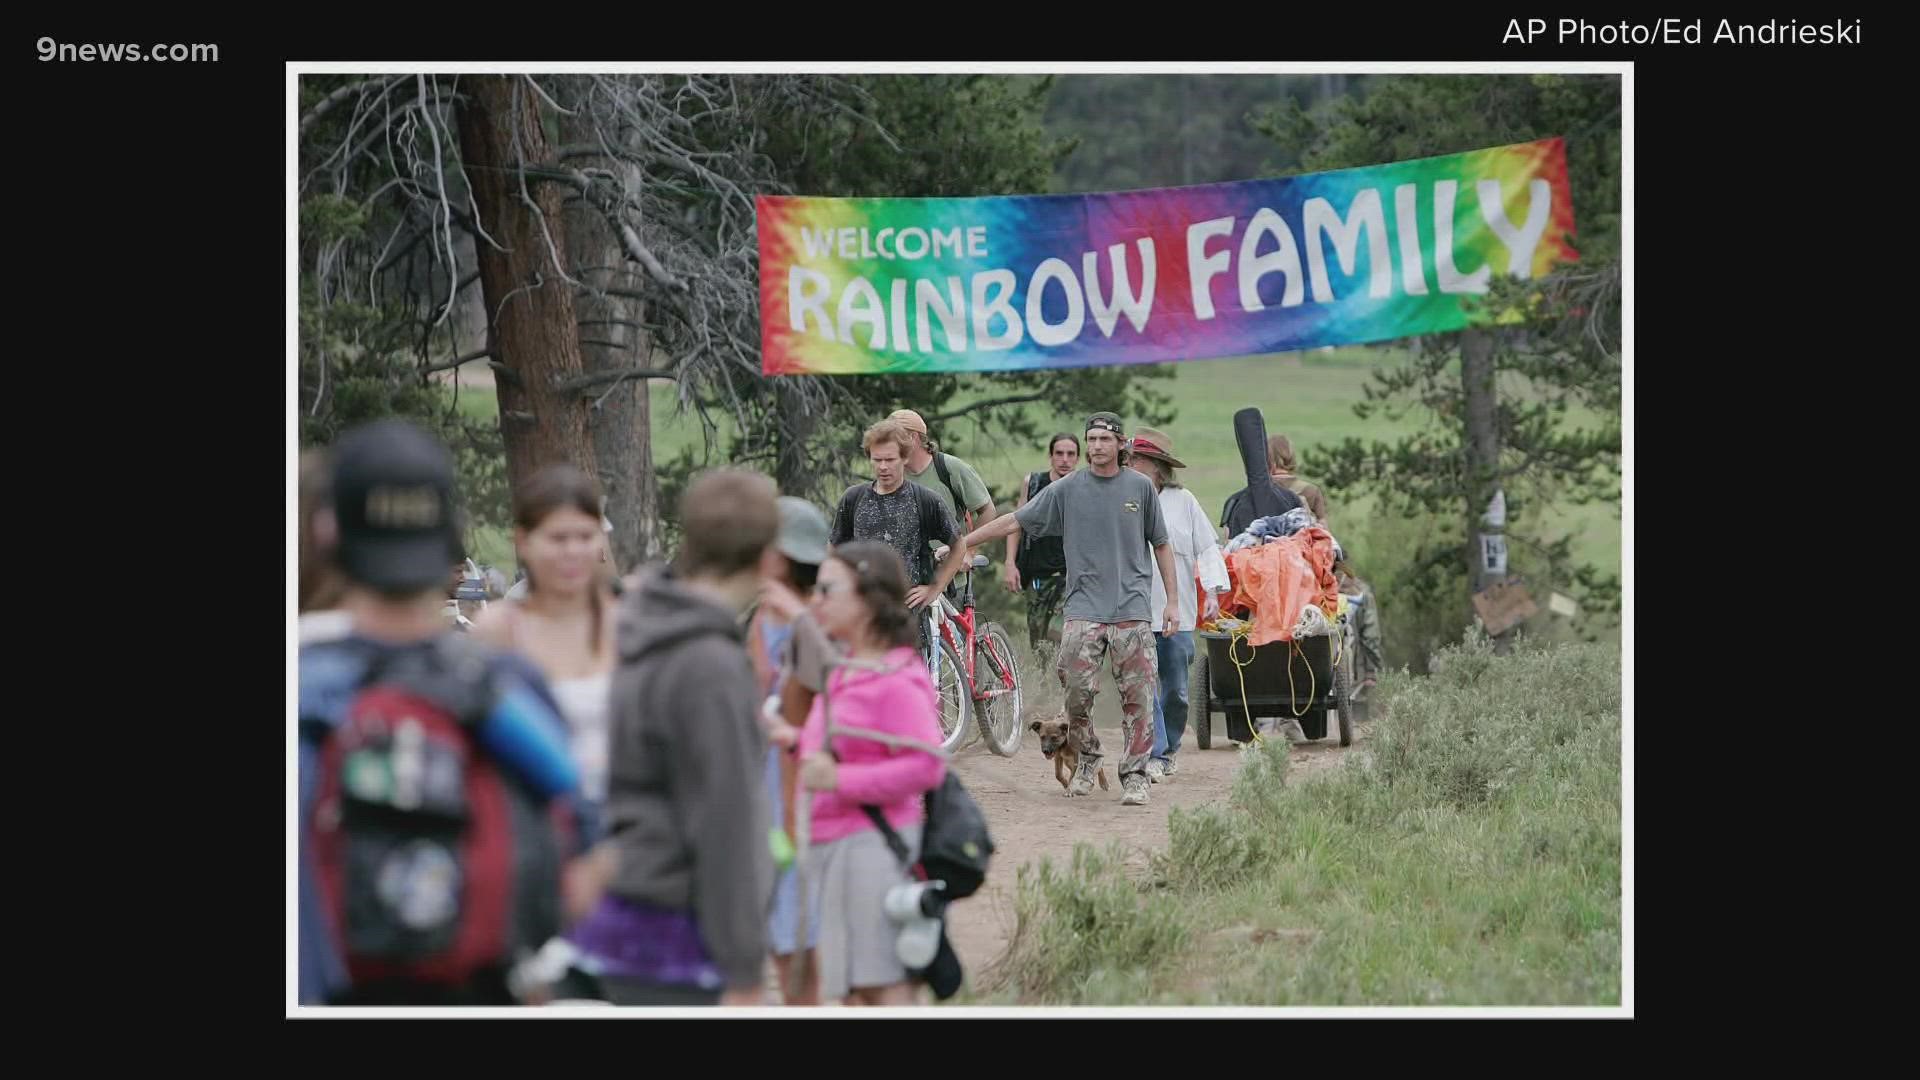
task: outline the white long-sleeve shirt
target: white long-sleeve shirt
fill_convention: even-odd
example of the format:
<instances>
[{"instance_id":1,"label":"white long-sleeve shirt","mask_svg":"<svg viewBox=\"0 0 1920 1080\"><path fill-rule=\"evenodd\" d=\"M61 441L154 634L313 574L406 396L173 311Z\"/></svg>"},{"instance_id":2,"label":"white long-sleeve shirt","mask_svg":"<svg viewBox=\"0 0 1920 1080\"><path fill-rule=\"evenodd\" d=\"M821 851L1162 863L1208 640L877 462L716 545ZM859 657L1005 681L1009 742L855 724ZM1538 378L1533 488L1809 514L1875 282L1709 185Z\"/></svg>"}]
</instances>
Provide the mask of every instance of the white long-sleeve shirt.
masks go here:
<instances>
[{"instance_id":1,"label":"white long-sleeve shirt","mask_svg":"<svg viewBox=\"0 0 1920 1080\"><path fill-rule=\"evenodd\" d=\"M1196 629L1199 613L1194 583L1196 578L1210 591L1225 591L1228 587L1225 564L1219 553L1219 543L1213 524L1195 496L1184 487L1167 487L1159 493L1161 513L1167 528L1178 585L1175 592L1179 608L1178 630L1189 631ZM1155 563L1151 599L1151 625L1157 630L1162 623L1167 603L1167 591Z\"/></svg>"}]
</instances>

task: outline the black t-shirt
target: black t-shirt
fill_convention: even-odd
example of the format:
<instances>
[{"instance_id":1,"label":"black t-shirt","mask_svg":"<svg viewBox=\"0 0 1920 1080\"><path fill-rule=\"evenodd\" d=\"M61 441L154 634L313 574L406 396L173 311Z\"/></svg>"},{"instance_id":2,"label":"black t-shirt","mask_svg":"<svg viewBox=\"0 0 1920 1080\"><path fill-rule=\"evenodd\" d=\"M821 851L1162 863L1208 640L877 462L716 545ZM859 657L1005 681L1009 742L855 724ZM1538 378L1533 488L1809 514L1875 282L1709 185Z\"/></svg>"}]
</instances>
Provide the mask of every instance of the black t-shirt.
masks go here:
<instances>
[{"instance_id":1,"label":"black t-shirt","mask_svg":"<svg viewBox=\"0 0 1920 1080\"><path fill-rule=\"evenodd\" d=\"M1058 536L1033 537L1022 534L1022 547L1026 549L1022 559L1025 576L1035 579L1065 574L1066 566L1063 538ZM1027 480L1026 499L1031 502L1052 481L1051 471L1039 471L1030 474Z\"/></svg>"},{"instance_id":2,"label":"black t-shirt","mask_svg":"<svg viewBox=\"0 0 1920 1080\"><path fill-rule=\"evenodd\" d=\"M893 493L881 495L870 482L849 487L837 506L831 539L836 546L854 540L874 540L888 544L901 556L911 581L918 586L933 582L936 563L928 541L937 540L951 546L957 542L958 533L946 505L936 494L909 480Z\"/></svg>"}]
</instances>

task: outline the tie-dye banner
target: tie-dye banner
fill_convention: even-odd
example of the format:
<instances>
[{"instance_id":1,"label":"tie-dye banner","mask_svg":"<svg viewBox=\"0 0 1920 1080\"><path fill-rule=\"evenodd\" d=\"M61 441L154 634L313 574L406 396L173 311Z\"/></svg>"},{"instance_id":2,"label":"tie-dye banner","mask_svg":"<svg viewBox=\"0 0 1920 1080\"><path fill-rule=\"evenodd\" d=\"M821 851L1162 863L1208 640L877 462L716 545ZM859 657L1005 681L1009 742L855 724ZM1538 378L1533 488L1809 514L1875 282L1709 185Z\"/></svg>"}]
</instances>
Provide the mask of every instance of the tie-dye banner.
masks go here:
<instances>
[{"instance_id":1,"label":"tie-dye banner","mask_svg":"<svg viewBox=\"0 0 1920 1080\"><path fill-rule=\"evenodd\" d=\"M1465 153L1287 178L1108 194L931 199L759 198L763 371L772 375L990 371L1178 361L1253 355L1443 332L1494 320L1494 314L1471 299L1486 292L1495 271L1531 278L1572 259L1573 213L1561 138Z\"/></svg>"}]
</instances>

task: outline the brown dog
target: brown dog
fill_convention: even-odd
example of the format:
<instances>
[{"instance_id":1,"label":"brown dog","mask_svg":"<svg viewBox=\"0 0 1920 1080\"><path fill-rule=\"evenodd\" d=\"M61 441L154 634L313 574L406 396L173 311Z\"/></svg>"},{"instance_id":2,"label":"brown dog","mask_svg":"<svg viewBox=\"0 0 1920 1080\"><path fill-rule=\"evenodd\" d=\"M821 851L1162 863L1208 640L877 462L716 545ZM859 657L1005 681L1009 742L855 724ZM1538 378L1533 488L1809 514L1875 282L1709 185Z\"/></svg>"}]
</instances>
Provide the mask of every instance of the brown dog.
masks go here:
<instances>
[{"instance_id":1,"label":"brown dog","mask_svg":"<svg viewBox=\"0 0 1920 1080\"><path fill-rule=\"evenodd\" d=\"M1079 763L1079 753L1069 737L1069 722L1063 711L1043 720L1034 720L1029 728L1039 735L1042 755L1055 762L1055 777L1064 789L1068 788ZM1103 790L1110 789L1103 765L1097 772L1098 785Z\"/></svg>"}]
</instances>

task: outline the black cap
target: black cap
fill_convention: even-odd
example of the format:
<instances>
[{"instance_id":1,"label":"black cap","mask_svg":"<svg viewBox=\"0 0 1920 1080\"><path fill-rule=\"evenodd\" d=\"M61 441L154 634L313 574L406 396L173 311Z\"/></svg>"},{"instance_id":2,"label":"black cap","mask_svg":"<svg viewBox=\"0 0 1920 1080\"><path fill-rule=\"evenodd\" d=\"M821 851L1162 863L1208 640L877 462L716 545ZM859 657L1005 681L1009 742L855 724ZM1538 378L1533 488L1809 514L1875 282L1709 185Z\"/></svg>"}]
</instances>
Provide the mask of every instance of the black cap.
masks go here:
<instances>
[{"instance_id":1,"label":"black cap","mask_svg":"<svg viewBox=\"0 0 1920 1080\"><path fill-rule=\"evenodd\" d=\"M1112 432L1118 437L1124 438L1124 430L1119 416L1111 412L1102 411L1093 413L1086 421L1085 430L1106 430Z\"/></svg>"},{"instance_id":2,"label":"black cap","mask_svg":"<svg viewBox=\"0 0 1920 1080\"><path fill-rule=\"evenodd\" d=\"M342 436L333 449L333 496L338 529L337 559L349 579L387 593L403 593L445 587L450 568L460 560L459 532L455 514L455 466L450 452L434 437L406 421L386 420L359 427Z\"/></svg>"}]
</instances>

